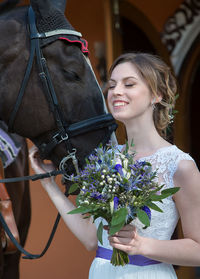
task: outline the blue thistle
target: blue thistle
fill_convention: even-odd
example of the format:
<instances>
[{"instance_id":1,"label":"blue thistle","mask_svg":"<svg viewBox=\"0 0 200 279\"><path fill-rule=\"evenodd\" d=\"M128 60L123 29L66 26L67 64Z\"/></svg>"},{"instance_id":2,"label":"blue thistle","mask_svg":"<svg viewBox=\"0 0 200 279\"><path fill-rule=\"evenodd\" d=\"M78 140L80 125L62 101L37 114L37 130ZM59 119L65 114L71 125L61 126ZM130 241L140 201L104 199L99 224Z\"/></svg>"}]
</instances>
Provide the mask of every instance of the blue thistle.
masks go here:
<instances>
[{"instance_id":1,"label":"blue thistle","mask_svg":"<svg viewBox=\"0 0 200 279\"><path fill-rule=\"evenodd\" d=\"M150 221L151 219L151 210L148 208L150 207L144 206L143 205L142 210L145 211L149 219Z\"/></svg>"},{"instance_id":2,"label":"blue thistle","mask_svg":"<svg viewBox=\"0 0 200 279\"><path fill-rule=\"evenodd\" d=\"M122 165L120 164L116 164L114 168L121 176L123 176Z\"/></svg>"},{"instance_id":3,"label":"blue thistle","mask_svg":"<svg viewBox=\"0 0 200 279\"><path fill-rule=\"evenodd\" d=\"M113 200L114 202L114 210L117 210L119 202L119 198L115 196Z\"/></svg>"}]
</instances>

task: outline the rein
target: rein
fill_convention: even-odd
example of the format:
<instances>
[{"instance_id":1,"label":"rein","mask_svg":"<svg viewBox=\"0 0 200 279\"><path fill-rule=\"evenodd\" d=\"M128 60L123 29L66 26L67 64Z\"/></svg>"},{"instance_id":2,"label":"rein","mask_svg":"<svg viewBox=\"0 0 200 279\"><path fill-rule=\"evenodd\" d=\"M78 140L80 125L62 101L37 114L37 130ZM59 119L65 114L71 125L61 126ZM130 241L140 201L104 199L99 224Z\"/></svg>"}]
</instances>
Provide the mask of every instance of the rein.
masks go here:
<instances>
[{"instance_id":1,"label":"rein","mask_svg":"<svg viewBox=\"0 0 200 279\"><path fill-rule=\"evenodd\" d=\"M73 30L64 29L51 31L44 33L38 33L35 22L35 16L31 6L30 5L28 12L31 45L30 46L30 55L26 70L15 105L10 116L8 127L9 131L13 131L14 123L22 101L29 78L35 56L36 56L40 79L41 79L45 95L51 110L53 112L57 128L57 130L52 137L50 141L41 143L36 140L32 140L39 149L42 160L45 159L58 144L64 142L68 155L64 157L60 164L60 170L57 170L43 174L12 178L7 178L0 180L3 183L11 183L24 180L35 180L58 175L59 174L63 174L67 180L69 177L65 170L65 163L70 159L71 159L76 170L78 170L78 162L75 155L77 150L71 146L70 139L71 137L106 127L108 129L107 138L108 139L113 131L118 127L115 121L111 114L108 113L75 123L71 125L66 124L63 113L59 105L58 101L50 76L47 65L40 46L40 39L60 34L60 35L65 34L73 35L81 37L80 33ZM41 257L45 254L51 243L60 219L60 214L58 213L57 217L48 241L44 249L41 254L32 254L25 250L16 240L9 229L1 213L0 214L0 221L7 234L16 247L25 255L23 258L28 259L37 259Z\"/></svg>"}]
</instances>

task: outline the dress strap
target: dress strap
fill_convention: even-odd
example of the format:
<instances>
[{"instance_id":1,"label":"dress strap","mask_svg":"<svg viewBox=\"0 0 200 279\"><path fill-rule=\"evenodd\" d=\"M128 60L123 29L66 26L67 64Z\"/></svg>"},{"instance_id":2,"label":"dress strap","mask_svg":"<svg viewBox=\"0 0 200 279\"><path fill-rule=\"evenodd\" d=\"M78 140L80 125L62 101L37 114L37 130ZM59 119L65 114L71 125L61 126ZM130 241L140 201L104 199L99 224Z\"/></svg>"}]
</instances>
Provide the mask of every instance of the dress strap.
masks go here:
<instances>
[{"instance_id":1,"label":"dress strap","mask_svg":"<svg viewBox=\"0 0 200 279\"><path fill-rule=\"evenodd\" d=\"M150 259L141 255L131 255L133 256L129 256L129 264L133 265L142 266L157 264L161 263L161 262ZM96 257L102 258L107 260L111 260L112 254L113 251L109 249L102 247L98 246L97 250L96 251Z\"/></svg>"}]
</instances>

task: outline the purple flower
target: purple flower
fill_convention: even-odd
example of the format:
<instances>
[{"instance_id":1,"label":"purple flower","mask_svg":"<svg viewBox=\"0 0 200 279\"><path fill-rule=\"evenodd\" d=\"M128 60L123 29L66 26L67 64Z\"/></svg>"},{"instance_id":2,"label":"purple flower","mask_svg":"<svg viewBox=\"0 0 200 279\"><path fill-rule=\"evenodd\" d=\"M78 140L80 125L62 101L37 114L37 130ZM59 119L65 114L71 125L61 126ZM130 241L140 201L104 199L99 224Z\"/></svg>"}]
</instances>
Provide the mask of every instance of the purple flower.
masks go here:
<instances>
[{"instance_id":1,"label":"purple flower","mask_svg":"<svg viewBox=\"0 0 200 279\"><path fill-rule=\"evenodd\" d=\"M102 195L100 193L96 192L97 193L92 193L89 195L93 198L98 199L96 200L102 199Z\"/></svg>"},{"instance_id":2,"label":"purple flower","mask_svg":"<svg viewBox=\"0 0 200 279\"><path fill-rule=\"evenodd\" d=\"M114 202L114 210L117 210L119 202L119 198L115 196L113 200Z\"/></svg>"},{"instance_id":3,"label":"purple flower","mask_svg":"<svg viewBox=\"0 0 200 279\"><path fill-rule=\"evenodd\" d=\"M144 206L143 205L142 210L146 212L146 213L149 218L150 221L151 219L151 210L148 208L150 207Z\"/></svg>"},{"instance_id":4,"label":"purple flower","mask_svg":"<svg viewBox=\"0 0 200 279\"><path fill-rule=\"evenodd\" d=\"M122 165L120 164L116 164L114 168L121 176L123 176Z\"/></svg>"}]
</instances>

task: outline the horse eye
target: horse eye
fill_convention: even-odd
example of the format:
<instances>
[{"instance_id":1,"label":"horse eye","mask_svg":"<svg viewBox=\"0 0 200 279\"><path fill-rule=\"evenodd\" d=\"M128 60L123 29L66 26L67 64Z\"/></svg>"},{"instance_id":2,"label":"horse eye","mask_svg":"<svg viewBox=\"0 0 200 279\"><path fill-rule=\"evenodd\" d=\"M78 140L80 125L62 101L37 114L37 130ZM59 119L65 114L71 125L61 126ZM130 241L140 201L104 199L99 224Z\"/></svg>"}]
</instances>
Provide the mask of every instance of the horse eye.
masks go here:
<instances>
[{"instance_id":1,"label":"horse eye","mask_svg":"<svg viewBox=\"0 0 200 279\"><path fill-rule=\"evenodd\" d=\"M81 79L77 73L75 72L63 69L64 75L67 80L70 81L74 82L75 81L80 81Z\"/></svg>"}]
</instances>

